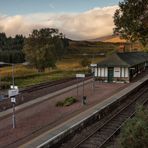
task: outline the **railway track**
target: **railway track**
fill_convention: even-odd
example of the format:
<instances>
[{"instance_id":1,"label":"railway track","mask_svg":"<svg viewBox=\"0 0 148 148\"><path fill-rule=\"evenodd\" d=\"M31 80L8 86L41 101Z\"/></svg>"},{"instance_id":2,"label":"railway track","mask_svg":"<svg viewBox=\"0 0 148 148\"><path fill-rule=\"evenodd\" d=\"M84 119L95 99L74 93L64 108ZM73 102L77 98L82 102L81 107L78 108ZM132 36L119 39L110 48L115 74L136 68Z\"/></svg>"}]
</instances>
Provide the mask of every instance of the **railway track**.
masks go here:
<instances>
[{"instance_id":1,"label":"railway track","mask_svg":"<svg viewBox=\"0 0 148 148\"><path fill-rule=\"evenodd\" d=\"M64 83L66 83L66 82L74 80L75 78L74 77L72 78L62 79L57 81L49 82L47 82L39 84L32 86L29 87L20 91L20 93L24 93L28 92L28 93L42 89L49 87L50 87Z\"/></svg>"},{"instance_id":2,"label":"railway track","mask_svg":"<svg viewBox=\"0 0 148 148\"><path fill-rule=\"evenodd\" d=\"M50 82L48 82L32 86L29 87L25 89L20 91L20 93L16 98L16 105L19 105L26 102L30 101L39 97L41 97L54 92L62 89L73 85L77 83L77 79L73 77L71 78L69 78L61 80ZM12 103L11 103L10 99L5 99L1 101L0 102L0 111L2 111L12 107ZM87 80L91 78L91 76L88 76L84 79ZM79 80L80 83L83 80Z\"/></svg>"},{"instance_id":3,"label":"railway track","mask_svg":"<svg viewBox=\"0 0 148 148\"><path fill-rule=\"evenodd\" d=\"M65 143L60 147L63 148L68 148L69 145L71 145L71 148L99 148L106 147L106 146L111 139L118 133L125 122L135 114L135 107L137 103L140 104L144 104L148 102L148 86L146 85L142 90L141 88L141 92L137 92L118 108L116 112L116 110L114 111L109 115L103 119L95 123L91 126L86 128L86 130L83 130L82 133L77 134L76 136L66 143Z\"/></svg>"}]
</instances>

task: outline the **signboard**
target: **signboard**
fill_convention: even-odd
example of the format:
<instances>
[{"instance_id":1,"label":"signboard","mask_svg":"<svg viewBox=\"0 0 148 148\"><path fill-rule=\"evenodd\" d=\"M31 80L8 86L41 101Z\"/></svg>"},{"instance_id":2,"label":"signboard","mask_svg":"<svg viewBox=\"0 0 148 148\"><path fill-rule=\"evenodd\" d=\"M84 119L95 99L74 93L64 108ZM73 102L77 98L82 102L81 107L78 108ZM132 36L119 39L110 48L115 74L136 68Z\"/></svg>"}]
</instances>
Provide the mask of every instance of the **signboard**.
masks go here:
<instances>
[{"instance_id":1,"label":"signboard","mask_svg":"<svg viewBox=\"0 0 148 148\"><path fill-rule=\"evenodd\" d=\"M17 89L12 89L8 90L8 96L11 97L15 96L19 94L19 90Z\"/></svg>"},{"instance_id":2,"label":"signboard","mask_svg":"<svg viewBox=\"0 0 148 148\"><path fill-rule=\"evenodd\" d=\"M18 89L18 86L15 86L11 85L10 88L13 89Z\"/></svg>"},{"instance_id":3,"label":"signboard","mask_svg":"<svg viewBox=\"0 0 148 148\"><path fill-rule=\"evenodd\" d=\"M129 69L134 70L136 69L133 67Z\"/></svg>"},{"instance_id":4,"label":"signboard","mask_svg":"<svg viewBox=\"0 0 148 148\"><path fill-rule=\"evenodd\" d=\"M76 74L76 78L85 78L85 74Z\"/></svg>"},{"instance_id":5,"label":"signboard","mask_svg":"<svg viewBox=\"0 0 148 148\"><path fill-rule=\"evenodd\" d=\"M97 64L90 64L91 67L97 67Z\"/></svg>"},{"instance_id":6,"label":"signboard","mask_svg":"<svg viewBox=\"0 0 148 148\"><path fill-rule=\"evenodd\" d=\"M16 103L16 98L14 97L11 98L11 103Z\"/></svg>"}]
</instances>

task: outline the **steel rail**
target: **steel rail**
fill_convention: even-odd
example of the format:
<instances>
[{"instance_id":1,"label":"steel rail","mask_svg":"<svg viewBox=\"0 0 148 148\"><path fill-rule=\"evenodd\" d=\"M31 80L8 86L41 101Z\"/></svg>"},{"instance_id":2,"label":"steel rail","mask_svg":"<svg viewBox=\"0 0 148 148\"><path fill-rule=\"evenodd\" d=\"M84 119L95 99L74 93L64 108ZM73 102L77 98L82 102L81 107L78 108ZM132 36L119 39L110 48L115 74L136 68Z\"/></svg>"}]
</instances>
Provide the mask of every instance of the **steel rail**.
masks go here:
<instances>
[{"instance_id":1,"label":"steel rail","mask_svg":"<svg viewBox=\"0 0 148 148\"><path fill-rule=\"evenodd\" d=\"M73 148L77 148L81 145L87 140L93 136L94 134L100 130L108 123L118 115L124 110L130 106L132 104L138 99L139 99L140 96L146 93L144 92L147 92L147 88L146 88L139 94L137 94L139 95L135 97L130 103L126 104L126 106L124 107L115 114L102 125L101 127L97 128L95 129L97 130L93 130L95 131L88 136L84 138L86 139L84 139L78 143L78 144L73 147Z\"/></svg>"}]
</instances>

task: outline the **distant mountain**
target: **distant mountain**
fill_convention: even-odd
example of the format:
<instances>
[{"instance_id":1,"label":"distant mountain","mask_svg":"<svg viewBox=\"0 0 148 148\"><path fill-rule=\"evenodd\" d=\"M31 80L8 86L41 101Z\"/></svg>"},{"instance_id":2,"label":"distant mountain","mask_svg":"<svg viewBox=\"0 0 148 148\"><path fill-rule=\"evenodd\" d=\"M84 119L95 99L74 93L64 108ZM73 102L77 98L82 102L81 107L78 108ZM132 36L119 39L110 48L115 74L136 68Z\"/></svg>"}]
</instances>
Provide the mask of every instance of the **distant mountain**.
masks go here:
<instances>
[{"instance_id":1,"label":"distant mountain","mask_svg":"<svg viewBox=\"0 0 148 148\"><path fill-rule=\"evenodd\" d=\"M126 40L122 39L119 38L121 37L114 35L110 35L106 36L94 39L88 41L93 41L91 42L98 41L104 42L117 43L126 43Z\"/></svg>"}]
</instances>

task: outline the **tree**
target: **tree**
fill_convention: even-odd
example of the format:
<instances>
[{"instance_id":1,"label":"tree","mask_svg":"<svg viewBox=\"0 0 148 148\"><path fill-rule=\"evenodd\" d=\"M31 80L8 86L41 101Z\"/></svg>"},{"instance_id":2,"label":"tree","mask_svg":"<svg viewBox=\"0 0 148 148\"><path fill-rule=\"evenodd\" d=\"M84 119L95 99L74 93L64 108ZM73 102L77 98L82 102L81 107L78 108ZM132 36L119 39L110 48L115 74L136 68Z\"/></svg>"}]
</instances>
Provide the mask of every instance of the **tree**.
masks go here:
<instances>
[{"instance_id":1,"label":"tree","mask_svg":"<svg viewBox=\"0 0 148 148\"><path fill-rule=\"evenodd\" d=\"M0 61L1 61L9 63L20 63L24 62L25 58L24 60L24 55L22 51L24 44L24 40L25 38L21 35L17 35L13 38L11 37L7 37L5 33L0 33Z\"/></svg>"},{"instance_id":2,"label":"tree","mask_svg":"<svg viewBox=\"0 0 148 148\"><path fill-rule=\"evenodd\" d=\"M84 67L89 66L91 62L87 57L84 57L80 62L80 64Z\"/></svg>"},{"instance_id":3,"label":"tree","mask_svg":"<svg viewBox=\"0 0 148 148\"><path fill-rule=\"evenodd\" d=\"M141 108L138 108L137 112L134 118L129 120L125 125L121 131L121 135L119 141L120 139L119 143L120 142L122 148L130 148L128 147L133 148L144 148L148 147L148 110L143 108L144 107L139 107Z\"/></svg>"},{"instance_id":4,"label":"tree","mask_svg":"<svg viewBox=\"0 0 148 148\"><path fill-rule=\"evenodd\" d=\"M62 55L63 43L61 39L60 33L59 33L58 29L50 28L45 28L43 29L37 30L33 30L32 34L30 34L28 38L26 40L25 44L24 49L23 49L26 56L26 60L28 61L40 71L44 71L46 67L47 68L54 67L55 65L56 60ZM60 49L60 53L59 51Z\"/></svg>"},{"instance_id":5,"label":"tree","mask_svg":"<svg viewBox=\"0 0 148 148\"><path fill-rule=\"evenodd\" d=\"M117 9L114 15L114 23L116 27L114 28L114 32L118 34L123 38L133 43L136 41L140 41L144 47L145 46L147 45L148 37L148 0L124 0L124 1L119 3L119 9Z\"/></svg>"}]
</instances>

